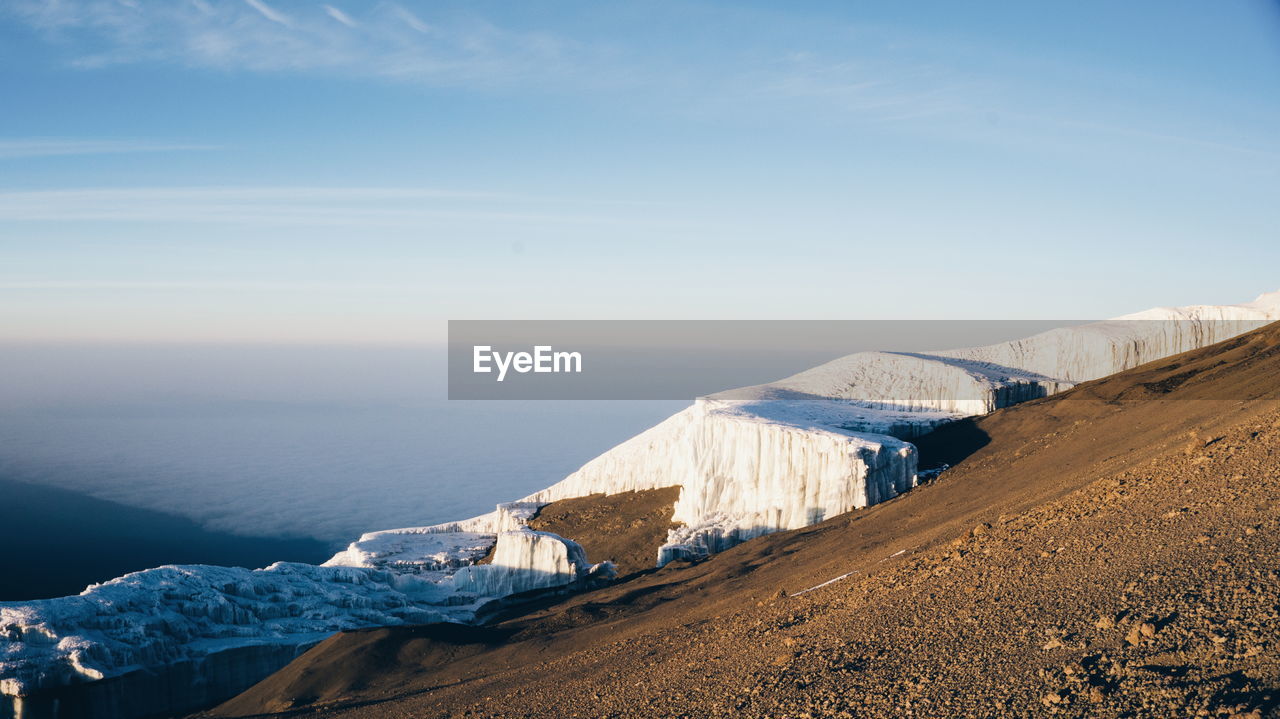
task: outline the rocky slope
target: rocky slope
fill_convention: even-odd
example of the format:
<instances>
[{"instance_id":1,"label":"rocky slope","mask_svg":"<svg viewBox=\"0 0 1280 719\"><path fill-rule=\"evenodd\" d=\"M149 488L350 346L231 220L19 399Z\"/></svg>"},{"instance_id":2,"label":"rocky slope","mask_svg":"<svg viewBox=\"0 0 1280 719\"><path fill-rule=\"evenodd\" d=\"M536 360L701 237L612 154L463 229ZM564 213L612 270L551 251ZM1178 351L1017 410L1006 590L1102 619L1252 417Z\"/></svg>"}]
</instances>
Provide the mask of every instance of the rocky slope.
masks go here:
<instances>
[{"instance_id":1,"label":"rocky slope","mask_svg":"<svg viewBox=\"0 0 1280 719\"><path fill-rule=\"evenodd\" d=\"M1274 559L1280 549L1280 325L943 429L918 442L925 461L955 464L936 481L888 502L799 530L763 536L692 565L678 562L604 589L550 603L536 611L441 640L418 629L381 629L335 636L214 713L223 717L296 709L327 717L578 716L1271 716L1280 702L1280 572Z\"/></svg>"},{"instance_id":2,"label":"rocky slope","mask_svg":"<svg viewBox=\"0 0 1280 719\"><path fill-rule=\"evenodd\" d=\"M564 500L543 507L529 522L531 529L573 537L579 542L589 557L614 563L619 577L653 568L657 548L663 544L673 526L672 517L680 492L677 487L606 495L600 494Z\"/></svg>"}]
</instances>

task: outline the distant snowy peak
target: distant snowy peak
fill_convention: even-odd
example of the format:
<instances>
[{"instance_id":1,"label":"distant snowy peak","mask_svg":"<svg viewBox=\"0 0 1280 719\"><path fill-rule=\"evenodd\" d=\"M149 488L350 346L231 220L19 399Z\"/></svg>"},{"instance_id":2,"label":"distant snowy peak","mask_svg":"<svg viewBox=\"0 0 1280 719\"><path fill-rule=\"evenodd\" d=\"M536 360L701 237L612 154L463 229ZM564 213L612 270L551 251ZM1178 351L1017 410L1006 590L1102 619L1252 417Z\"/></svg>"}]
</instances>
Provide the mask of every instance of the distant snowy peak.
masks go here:
<instances>
[{"instance_id":1,"label":"distant snowy peak","mask_svg":"<svg viewBox=\"0 0 1280 719\"><path fill-rule=\"evenodd\" d=\"M1195 305L1179 307L1159 307L1121 316L1115 320L1192 320L1275 321L1280 320L1280 290L1261 294L1254 301L1230 305Z\"/></svg>"},{"instance_id":2,"label":"distant snowy peak","mask_svg":"<svg viewBox=\"0 0 1280 719\"><path fill-rule=\"evenodd\" d=\"M858 352L774 382L718 393L712 399L764 401L771 400L846 400L861 407L888 412L940 412L960 416L979 415L1026 400L1059 392L1080 382L1099 378L1157 359L1211 344L1280 320L1280 290L1239 305L1156 308L1105 321L1055 329L1023 339L979 347L923 352ZM888 429L900 425L902 417L886 415L879 424L867 416L866 426L909 437L914 432ZM937 423L921 417L921 424L926 430Z\"/></svg>"},{"instance_id":3,"label":"distant snowy peak","mask_svg":"<svg viewBox=\"0 0 1280 719\"><path fill-rule=\"evenodd\" d=\"M933 353L881 352L861 352L848 355L776 382L719 393L711 398L731 400L846 400L870 409L905 412L938 411L963 415L983 414L1006 405L1065 389L1064 382L1030 371Z\"/></svg>"}]
</instances>

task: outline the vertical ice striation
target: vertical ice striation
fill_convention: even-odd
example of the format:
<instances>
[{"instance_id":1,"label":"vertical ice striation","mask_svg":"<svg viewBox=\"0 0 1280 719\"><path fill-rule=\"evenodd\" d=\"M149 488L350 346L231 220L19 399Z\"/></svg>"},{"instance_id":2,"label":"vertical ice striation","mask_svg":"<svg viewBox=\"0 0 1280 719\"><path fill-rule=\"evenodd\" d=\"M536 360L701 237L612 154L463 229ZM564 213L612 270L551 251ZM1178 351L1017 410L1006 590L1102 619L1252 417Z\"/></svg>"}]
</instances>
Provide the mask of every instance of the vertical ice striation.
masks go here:
<instances>
[{"instance_id":1,"label":"vertical ice striation","mask_svg":"<svg viewBox=\"0 0 1280 719\"><path fill-rule=\"evenodd\" d=\"M534 531L526 528L499 533L491 563L464 567L453 575L453 582L458 592L477 596L502 597L532 590L563 586L588 578L612 576L612 566L607 563L593 566L588 563L585 552L579 544L551 533Z\"/></svg>"},{"instance_id":2,"label":"vertical ice striation","mask_svg":"<svg viewBox=\"0 0 1280 719\"><path fill-rule=\"evenodd\" d=\"M452 618L442 606L452 592L426 579L381 570L279 563L260 570L199 565L162 567L134 573L89 588L77 596L22 603L0 603L0 693L18 696L40 689L98 679L199 658L245 644L298 645L317 641L336 631L364 626L442 621Z\"/></svg>"},{"instance_id":3,"label":"vertical ice striation","mask_svg":"<svg viewBox=\"0 0 1280 719\"><path fill-rule=\"evenodd\" d=\"M510 503L475 521L369 533L321 566L281 562L261 570L208 566L169 566L137 572L88 588L78 596L21 603L0 603L0 710L40 712L49 689L107 678L117 685L101 692L102 715L110 716L121 692L129 693L168 672L172 682L223 664L250 662L252 681L243 684L244 672L229 671L225 685L208 676L189 687L189 698L223 699L282 666L307 647L338 631L377 626L471 620L484 604L511 594L580 584L613 575L609 563L591 565L578 543L524 527L537 505ZM153 713L184 713L199 706L184 704L182 691L173 691L173 704L155 704ZM495 535L479 531L493 526L510 528ZM493 564L474 565L493 549Z\"/></svg>"},{"instance_id":4,"label":"vertical ice striation","mask_svg":"<svg viewBox=\"0 0 1280 719\"><path fill-rule=\"evenodd\" d=\"M344 566L378 568L394 568L400 571L416 573L454 569L473 564L487 555L498 540L498 534L522 529L537 512L541 504L528 502L510 502L497 505L495 511L475 518L429 526L376 531L367 533L325 562L323 566Z\"/></svg>"},{"instance_id":5,"label":"vertical ice striation","mask_svg":"<svg viewBox=\"0 0 1280 719\"><path fill-rule=\"evenodd\" d=\"M869 434L816 424L769 406L771 414L755 412L749 403L703 400L594 460L558 484L531 496L525 500L543 503L595 493L612 493L676 486L683 488L672 519L686 526L673 532L667 543L681 545L683 554L706 554L765 533L806 526L832 516L888 499L915 485L915 449L907 442L884 435ZM658 558L669 557L674 550L662 549Z\"/></svg>"}]
</instances>

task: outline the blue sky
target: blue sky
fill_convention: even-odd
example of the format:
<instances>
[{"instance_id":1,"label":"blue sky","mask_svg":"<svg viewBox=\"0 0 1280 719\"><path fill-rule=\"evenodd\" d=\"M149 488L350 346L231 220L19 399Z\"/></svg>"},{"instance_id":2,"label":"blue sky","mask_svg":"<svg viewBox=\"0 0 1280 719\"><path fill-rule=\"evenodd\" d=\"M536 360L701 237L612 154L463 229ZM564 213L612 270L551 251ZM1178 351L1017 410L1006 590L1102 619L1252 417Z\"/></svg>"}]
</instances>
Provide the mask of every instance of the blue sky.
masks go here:
<instances>
[{"instance_id":1,"label":"blue sky","mask_svg":"<svg viewBox=\"0 0 1280 719\"><path fill-rule=\"evenodd\" d=\"M287 2L283 0L14 0L0 11L0 340L245 341L407 343L438 340L449 318L1080 318L1109 316L1160 304L1234 303L1280 287L1280 6L1270 2L723 3Z\"/></svg>"}]
</instances>

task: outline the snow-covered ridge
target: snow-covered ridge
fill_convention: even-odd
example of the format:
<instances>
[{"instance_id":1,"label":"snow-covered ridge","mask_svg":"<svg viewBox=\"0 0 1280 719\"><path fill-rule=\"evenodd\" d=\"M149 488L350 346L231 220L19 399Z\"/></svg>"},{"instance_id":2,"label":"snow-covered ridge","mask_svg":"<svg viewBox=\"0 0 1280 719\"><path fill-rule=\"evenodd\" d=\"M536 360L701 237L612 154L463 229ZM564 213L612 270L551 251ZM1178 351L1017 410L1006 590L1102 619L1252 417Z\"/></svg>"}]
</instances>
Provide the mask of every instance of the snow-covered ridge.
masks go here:
<instances>
[{"instance_id":1,"label":"snow-covered ridge","mask_svg":"<svg viewBox=\"0 0 1280 719\"><path fill-rule=\"evenodd\" d=\"M1212 344L1280 319L1280 291L1262 295L1253 302L1226 306L1201 305L1175 308L1157 308L1109 320L1055 329L1023 339L979 347L923 352L857 352L775 382L718 393L717 398L736 400L842 399L869 409L891 411L938 411L958 416L980 415L1031 398L1053 394L1077 383L1110 375L1154 360ZM888 414L877 423L878 413L865 420L873 432L889 427Z\"/></svg>"},{"instance_id":2,"label":"snow-covered ridge","mask_svg":"<svg viewBox=\"0 0 1280 719\"><path fill-rule=\"evenodd\" d=\"M1059 329L1016 341L982 347L919 353L871 352L852 354L779 381L708 397L596 458L560 482L480 517L433 526L369 532L320 567L280 563L258 570L201 566L161 567L90 587L78 597L0 604L0 708L22 714L19 698L39 690L80 682L152 672L249 648L303 648L337 630L390 624L471 620L480 606L496 598L532 589L575 585L610 575L611 567L592 564L573 540L530 530L526 522L545 503L573 497L675 486L683 488L673 518L684 526L672 531L654 562L704 556L760 534L799 527L892 498L917 484L916 450L907 440L944 423L1045 395L1147 362L1226 339L1280 318L1279 291L1242 305L1162 308L1099 323ZM260 660L260 676L290 658L285 650ZM492 550L492 563L477 563Z\"/></svg>"},{"instance_id":3,"label":"snow-covered ridge","mask_svg":"<svg viewBox=\"0 0 1280 719\"><path fill-rule=\"evenodd\" d=\"M686 526L672 531L657 560L660 564L673 558L705 555L759 534L804 526L847 511L885 501L917 483L915 447L903 441L945 423L1047 395L1157 359L1211 344L1280 320L1280 291L1242 305L1160 308L1107 321L1056 329L1020 340L980 347L920 353L858 352L778 381L714 395L595 459L558 484L527 497L524 501L547 502L584 495L671 486L683 487L674 518Z\"/></svg>"}]
</instances>

